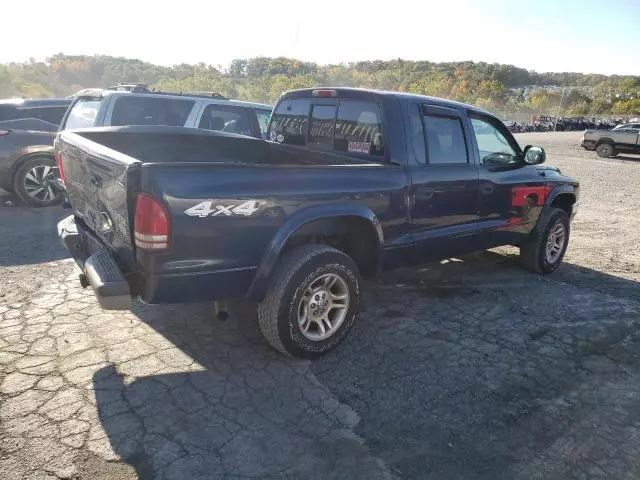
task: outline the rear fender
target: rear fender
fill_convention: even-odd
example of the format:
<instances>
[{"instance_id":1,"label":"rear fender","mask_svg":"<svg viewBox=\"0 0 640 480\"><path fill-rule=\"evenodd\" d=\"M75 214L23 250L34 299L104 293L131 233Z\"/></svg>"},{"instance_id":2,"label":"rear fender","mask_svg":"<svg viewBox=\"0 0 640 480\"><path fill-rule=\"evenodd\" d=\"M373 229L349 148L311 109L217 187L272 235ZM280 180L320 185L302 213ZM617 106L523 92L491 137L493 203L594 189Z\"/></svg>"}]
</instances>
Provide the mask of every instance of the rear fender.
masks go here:
<instances>
[{"instance_id":1,"label":"rear fender","mask_svg":"<svg viewBox=\"0 0 640 480\"><path fill-rule=\"evenodd\" d=\"M358 204L341 204L337 203L311 207L300 210L285 221L271 241L262 259L247 295L250 300L261 301L266 293L270 276L288 240L304 226L312 222L325 219L338 219L342 217L358 217L369 222L376 233L378 245L378 270L382 259L382 247L384 242L383 231L375 214L366 206Z\"/></svg>"}]
</instances>

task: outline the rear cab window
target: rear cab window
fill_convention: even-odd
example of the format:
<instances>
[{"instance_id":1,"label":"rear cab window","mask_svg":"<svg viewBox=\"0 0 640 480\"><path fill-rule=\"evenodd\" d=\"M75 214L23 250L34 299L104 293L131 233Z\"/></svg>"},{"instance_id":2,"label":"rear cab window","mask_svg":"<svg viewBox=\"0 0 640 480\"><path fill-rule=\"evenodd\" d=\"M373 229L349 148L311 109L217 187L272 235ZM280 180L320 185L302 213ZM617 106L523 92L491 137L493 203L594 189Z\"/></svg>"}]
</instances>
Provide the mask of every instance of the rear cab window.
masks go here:
<instances>
[{"instance_id":1,"label":"rear cab window","mask_svg":"<svg viewBox=\"0 0 640 480\"><path fill-rule=\"evenodd\" d=\"M298 145L302 146L306 145L307 126L311 105L310 99L284 100L278 104L271 118L269 132L269 140L283 144Z\"/></svg>"},{"instance_id":2,"label":"rear cab window","mask_svg":"<svg viewBox=\"0 0 640 480\"><path fill-rule=\"evenodd\" d=\"M379 157L384 157L385 151L382 120L379 106L374 102L351 100L341 101L338 108L334 142L334 148L339 151L364 154Z\"/></svg>"},{"instance_id":3,"label":"rear cab window","mask_svg":"<svg viewBox=\"0 0 640 480\"><path fill-rule=\"evenodd\" d=\"M268 136L270 141L285 144L304 146L316 149L329 150L355 156L377 157L379 161L386 156L385 140L380 107L373 101L348 99L338 99L332 102L304 98L302 99L287 99L280 102L274 111L270 122Z\"/></svg>"}]
</instances>

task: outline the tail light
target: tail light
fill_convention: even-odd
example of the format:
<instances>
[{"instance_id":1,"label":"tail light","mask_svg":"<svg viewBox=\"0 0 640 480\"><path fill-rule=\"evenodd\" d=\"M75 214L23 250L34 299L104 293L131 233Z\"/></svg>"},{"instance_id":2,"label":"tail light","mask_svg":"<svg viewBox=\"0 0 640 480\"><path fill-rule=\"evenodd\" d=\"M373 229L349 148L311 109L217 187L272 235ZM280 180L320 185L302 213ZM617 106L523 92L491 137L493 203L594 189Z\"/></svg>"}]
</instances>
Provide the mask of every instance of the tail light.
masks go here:
<instances>
[{"instance_id":1,"label":"tail light","mask_svg":"<svg viewBox=\"0 0 640 480\"><path fill-rule=\"evenodd\" d=\"M62 162L62 157L60 153L55 151L54 156L58 169L59 177L62 183L65 184L65 180L63 167Z\"/></svg>"},{"instance_id":2,"label":"tail light","mask_svg":"<svg viewBox=\"0 0 640 480\"><path fill-rule=\"evenodd\" d=\"M134 235L136 247L146 251L159 251L166 250L169 246L169 216L162 203L152 196L145 194L138 194L136 198L134 228Z\"/></svg>"},{"instance_id":3,"label":"tail light","mask_svg":"<svg viewBox=\"0 0 640 480\"><path fill-rule=\"evenodd\" d=\"M4 136L9 134L10 132L11 131L5 130L0 129L0 136Z\"/></svg>"}]
</instances>

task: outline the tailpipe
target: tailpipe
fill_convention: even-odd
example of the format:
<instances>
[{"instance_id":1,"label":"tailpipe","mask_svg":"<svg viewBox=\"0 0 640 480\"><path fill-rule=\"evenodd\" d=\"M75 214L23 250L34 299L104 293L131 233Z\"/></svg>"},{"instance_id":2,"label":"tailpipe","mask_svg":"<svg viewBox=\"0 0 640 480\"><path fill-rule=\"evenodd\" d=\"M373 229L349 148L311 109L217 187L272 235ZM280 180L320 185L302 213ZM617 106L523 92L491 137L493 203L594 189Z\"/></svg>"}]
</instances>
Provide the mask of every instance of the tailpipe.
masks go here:
<instances>
[{"instance_id":1,"label":"tailpipe","mask_svg":"<svg viewBox=\"0 0 640 480\"><path fill-rule=\"evenodd\" d=\"M213 305L215 318L220 321L226 321L229 315L228 308L228 303L225 301L216 301Z\"/></svg>"}]
</instances>

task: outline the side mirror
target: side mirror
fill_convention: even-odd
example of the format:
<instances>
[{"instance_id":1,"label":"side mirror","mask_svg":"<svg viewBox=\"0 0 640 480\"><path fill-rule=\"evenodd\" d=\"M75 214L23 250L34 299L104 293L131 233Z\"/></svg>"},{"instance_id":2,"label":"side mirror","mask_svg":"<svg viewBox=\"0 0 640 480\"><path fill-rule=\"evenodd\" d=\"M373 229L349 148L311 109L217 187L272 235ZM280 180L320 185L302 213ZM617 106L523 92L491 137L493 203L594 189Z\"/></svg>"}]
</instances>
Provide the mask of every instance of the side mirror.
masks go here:
<instances>
[{"instance_id":1,"label":"side mirror","mask_svg":"<svg viewBox=\"0 0 640 480\"><path fill-rule=\"evenodd\" d=\"M532 165L536 165L544 163L546 159L546 155L545 150L541 147L537 146L527 145L524 150L524 158L526 163Z\"/></svg>"}]
</instances>

